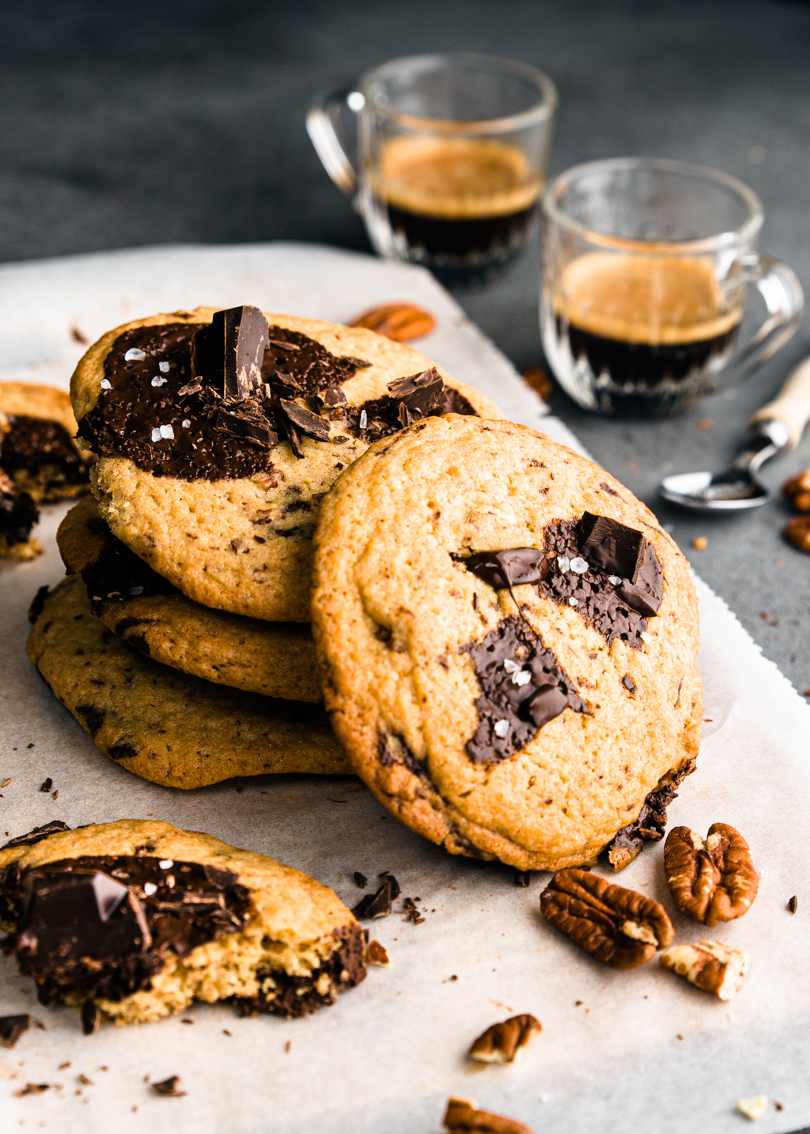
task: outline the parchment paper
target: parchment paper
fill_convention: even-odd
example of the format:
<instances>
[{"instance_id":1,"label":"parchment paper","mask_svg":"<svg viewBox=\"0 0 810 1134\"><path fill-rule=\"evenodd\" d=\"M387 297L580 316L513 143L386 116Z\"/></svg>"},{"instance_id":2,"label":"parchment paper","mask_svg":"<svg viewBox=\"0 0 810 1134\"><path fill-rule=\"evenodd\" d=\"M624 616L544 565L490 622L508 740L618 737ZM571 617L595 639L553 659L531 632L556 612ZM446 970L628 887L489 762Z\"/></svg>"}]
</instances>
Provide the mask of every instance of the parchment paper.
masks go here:
<instances>
[{"instance_id":1,"label":"parchment paper","mask_svg":"<svg viewBox=\"0 0 810 1134\"><path fill-rule=\"evenodd\" d=\"M704 833L713 821L730 822L746 835L762 877L759 896L748 916L707 934L750 953L752 970L730 1008L652 964L625 975L600 967L545 925L537 904L547 876L535 874L528 889L515 887L513 870L451 858L395 822L355 779L262 778L185 793L143 782L107 760L47 690L24 657L25 610L36 589L63 574L52 536L65 508L49 508L38 533L47 553L34 563L0 567L0 779L12 778L0 794L0 836L15 835L56 817L71 825L150 815L271 854L316 876L354 906L360 895L351 873L392 871L426 914L419 926L394 915L371 925L394 959L390 970L372 969L365 983L306 1020L238 1019L227 1006L195 1006L183 1018L123 1029L109 1025L85 1039L72 1009L40 1007L11 960L0 960L0 1014L30 1011L45 1024L0 1056L0 1128L139 1134L167 1128L179 1134L257 1134L265 1131L316 1134L437 1134L448 1094L461 1094L543 1131L589 1134L740 1131L746 1121L733 1111L737 1097L765 1093L785 1108L770 1107L758 1131L789 1131L810 1123L810 995L806 848L810 839L810 710L772 663L766 660L724 604L699 582L707 720L697 773L685 782L669 816ZM450 371L494 398L510 416L575 445L569 431L543 411L507 362L425 272L316 246L281 244L232 248L182 247L88 256L0 267L0 375L65 384L83 348L70 336L72 327L90 341L121 320L179 307L256 303L264 308L342 321L379 302L410 297L439 317L439 330L419 347ZM464 1054L484 1027L519 1010L535 1013L544 1028L520 1062L507 1067L470 1065ZM619 880L667 903L659 845L648 848ZM186 1098L159 1098L143 1083L146 1074L157 1080L179 1073ZM675 915L676 941L697 941L707 933ZM25 1082L52 1084L42 1095L15 1096ZM48 776L59 798L38 791ZM798 894L797 915L784 908Z\"/></svg>"}]
</instances>

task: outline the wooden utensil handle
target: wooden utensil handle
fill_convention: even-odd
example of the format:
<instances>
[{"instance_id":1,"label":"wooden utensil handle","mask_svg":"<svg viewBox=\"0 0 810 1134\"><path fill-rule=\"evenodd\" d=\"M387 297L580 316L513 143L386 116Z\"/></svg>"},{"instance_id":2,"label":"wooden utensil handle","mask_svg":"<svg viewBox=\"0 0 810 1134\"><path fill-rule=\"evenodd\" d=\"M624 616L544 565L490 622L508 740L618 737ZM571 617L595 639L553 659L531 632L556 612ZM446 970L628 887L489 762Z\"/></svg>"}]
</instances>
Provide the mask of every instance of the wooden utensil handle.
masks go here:
<instances>
[{"instance_id":1,"label":"wooden utensil handle","mask_svg":"<svg viewBox=\"0 0 810 1134\"><path fill-rule=\"evenodd\" d=\"M750 424L755 425L771 420L777 420L783 423L788 431L790 439L788 449L792 450L798 445L810 416L810 357L794 368L776 399L764 406L753 415Z\"/></svg>"}]
</instances>

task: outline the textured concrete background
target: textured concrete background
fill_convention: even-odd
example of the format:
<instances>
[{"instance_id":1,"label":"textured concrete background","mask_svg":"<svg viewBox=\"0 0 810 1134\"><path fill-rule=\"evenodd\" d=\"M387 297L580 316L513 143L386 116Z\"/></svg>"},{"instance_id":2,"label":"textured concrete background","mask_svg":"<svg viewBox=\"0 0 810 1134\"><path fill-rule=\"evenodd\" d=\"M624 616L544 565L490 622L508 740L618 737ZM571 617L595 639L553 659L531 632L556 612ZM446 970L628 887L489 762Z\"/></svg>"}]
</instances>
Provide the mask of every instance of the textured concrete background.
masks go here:
<instances>
[{"instance_id":1,"label":"textured concrete background","mask_svg":"<svg viewBox=\"0 0 810 1134\"><path fill-rule=\"evenodd\" d=\"M810 294L810 185L807 175L810 105L810 6L756 0L626 0L367 0L259 2L232 0L112 4L98 0L29 0L29 4L3 3L0 58L0 260L11 260L170 241L315 240L365 250L363 226L322 170L304 132L304 110L313 91L396 55L439 50L481 50L520 58L547 70L559 87L561 101L551 171L582 161L621 154L663 155L708 163L743 178L763 197L767 215L761 247L793 265ZM810 349L807 319L788 349L736 393L707 400L683 417L656 424L612 424L581 413L559 392L551 403L601 462L655 509L708 582L726 599L764 650L802 691L810 687L810 559L783 543L780 532L789 511L780 501L739 519L693 519L657 501L654 488L665 471L720 466L735 454L751 412L776 392L790 365ZM485 291L459 298L479 324L521 368L541 360L537 321L538 255L532 247L506 279ZM766 471L772 485L810 462L810 434L799 450ZM689 543L697 535L708 536L707 550L693 553Z\"/></svg>"}]
</instances>

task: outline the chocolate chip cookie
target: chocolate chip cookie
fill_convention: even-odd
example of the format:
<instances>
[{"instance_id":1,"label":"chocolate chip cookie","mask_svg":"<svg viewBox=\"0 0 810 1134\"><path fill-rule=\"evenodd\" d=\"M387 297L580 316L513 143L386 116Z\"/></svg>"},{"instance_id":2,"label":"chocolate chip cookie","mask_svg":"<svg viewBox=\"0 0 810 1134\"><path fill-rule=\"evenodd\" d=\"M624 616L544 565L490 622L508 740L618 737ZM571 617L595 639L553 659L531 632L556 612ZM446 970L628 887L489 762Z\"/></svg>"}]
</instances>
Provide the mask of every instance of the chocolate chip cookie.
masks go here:
<instances>
[{"instance_id":1,"label":"chocolate chip cookie","mask_svg":"<svg viewBox=\"0 0 810 1134\"><path fill-rule=\"evenodd\" d=\"M452 852L500 860L523 870L590 864L621 832L636 831L639 847L647 826L633 827L652 797L692 769L697 754L703 701L697 662L698 632L697 602L686 560L646 507L602 469L539 433L513 423L450 415L415 423L397 435L377 442L343 475L322 503L315 540L312 621L326 708L355 769L385 806L412 828Z\"/></svg>"},{"instance_id":2,"label":"chocolate chip cookie","mask_svg":"<svg viewBox=\"0 0 810 1134\"><path fill-rule=\"evenodd\" d=\"M35 502L48 502L73 498L88 490L89 454L78 449L74 441L77 425L67 392L51 386L7 381L0 381L0 466L9 478L16 493L28 493Z\"/></svg>"},{"instance_id":3,"label":"chocolate chip cookie","mask_svg":"<svg viewBox=\"0 0 810 1134\"><path fill-rule=\"evenodd\" d=\"M113 329L87 351L72 378L71 395L83 442L100 456L91 480L101 513L115 536L185 594L202 605L272 621L308 621L312 535L321 498L343 471L375 440L418 418L448 412L499 418L499 412L486 398L434 368L428 359L411 348L367 330L281 315L264 315L255 308L243 307L220 311L211 308L157 315Z\"/></svg>"},{"instance_id":4,"label":"chocolate chip cookie","mask_svg":"<svg viewBox=\"0 0 810 1134\"><path fill-rule=\"evenodd\" d=\"M205 680L251 692L303 702L319 702L321 698L314 647L308 623L271 623L201 606L185 596L113 536L99 514L95 498L88 496L67 513L57 533L57 543L68 573L80 574L86 585L93 613L128 645L156 661Z\"/></svg>"},{"instance_id":5,"label":"chocolate chip cookie","mask_svg":"<svg viewBox=\"0 0 810 1134\"><path fill-rule=\"evenodd\" d=\"M28 656L52 692L88 732L99 749L123 767L148 780L170 787L197 788L233 777L282 772L344 774L352 772L320 706L268 698L223 687L180 673L134 652L92 615L84 581L78 576L70 576L49 593L38 593L31 610L32 629L26 647Z\"/></svg>"},{"instance_id":6,"label":"chocolate chip cookie","mask_svg":"<svg viewBox=\"0 0 810 1134\"><path fill-rule=\"evenodd\" d=\"M255 852L237 849L209 835L181 830L162 821L121 820L43 836L41 831L15 839L0 851L0 926L9 933L5 950L16 956L20 972L35 979L41 1004L61 1001L80 1009L84 1032L91 1033L105 1017L120 1025L154 1020L184 1011L193 1001L228 1001L243 1015L265 1012L290 1017L305 1016L363 980L366 974L363 933L352 914L330 889L303 873Z\"/></svg>"}]
</instances>

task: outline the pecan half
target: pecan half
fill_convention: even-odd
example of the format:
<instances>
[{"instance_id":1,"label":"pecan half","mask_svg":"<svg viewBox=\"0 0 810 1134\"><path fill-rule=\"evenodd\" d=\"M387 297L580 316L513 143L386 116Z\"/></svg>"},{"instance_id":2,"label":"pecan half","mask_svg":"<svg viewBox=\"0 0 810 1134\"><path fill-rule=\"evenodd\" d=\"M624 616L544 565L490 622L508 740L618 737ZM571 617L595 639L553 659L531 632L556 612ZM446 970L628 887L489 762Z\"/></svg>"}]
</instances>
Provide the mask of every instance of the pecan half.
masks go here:
<instances>
[{"instance_id":1,"label":"pecan half","mask_svg":"<svg viewBox=\"0 0 810 1134\"><path fill-rule=\"evenodd\" d=\"M782 488L782 493L794 506L798 510L802 512L810 512L810 469L806 469L783 483Z\"/></svg>"},{"instance_id":2,"label":"pecan half","mask_svg":"<svg viewBox=\"0 0 810 1134\"><path fill-rule=\"evenodd\" d=\"M666 968L675 972L697 987L713 994L723 1001L730 1001L740 989L748 966L748 958L745 953L730 948L719 942L705 940L696 945L673 945L660 955L659 962Z\"/></svg>"},{"instance_id":3,"label":"pecan half","mask_svg":"<svg viewBox=\"0 0 810 1134\"><path fill-rule=\"evenodd\" d=\"M726 824L715 823L710 828L705 842L696 832L685 826L674 827L667 837L664 850L664 866L667 883L674 901L680 910L702 924L712 927L723 921L733 920L746 914L757 894L759 877L753 863L747 842L736 829Z\"/></svg>"},{"instance_id":4,"label":"pecan half","mask_svg":"<svg viewBox=\"0 0 810 1134\"><path fill-rule=\"evenodd\" d=\"M533 1134L532 1130L522 1122L480 1109L474 1100L450 1097L444 1117L444 1125L449 1134Z\"/></svg>"},{"instance_id":5,"label":"pecan half","mask_svg":"<svg viewBox=\"0 0 810 1134\"><path fill-rule=\"evenodd\" d=\"M784 529L784 535L787 540L800 550L805 552L810 553L810 515L803 515L794 518L787 522Z\"/></svg>"},{"instance_id":6,"label":"pecan half","mask_svg":"<svg viewBox=\"0 0 810 1134\"><path fill-rule=\"evenodd\" d=\"M673 928L665 910L657 901L579 869L565 869L556 873L541 896L541 911L544 917L599 961L613 968L623 970L635 968L650 961L657 950L670 945L673 939Z\"/></svg>"},{"instance_id":7,"label":"pecan half","mask_svg":"<svg viewBox=\"0 0 810 1134\"><path fill-rule=\"evenodd\" d=\"M378 306L365 312L356 318L350 325L370 329L395 341L404 342L426 336L436 328L436 320L428 311L413 304L401 302Z\"/></svg>"},{"instance_id":8,"label":"pecan half","mask_svg":"<svg viewBox=\"0 0 810 1134\"><path fill-rule=\"evenodd\" d=\"M521 1014L490 1026L475 1040L469 1051L469 1057L474 1060L486 1063L511 1063L528 1044L533 1036L543 1031L540 1022L531 1014Z\"/></svg>"}]
</instances>

